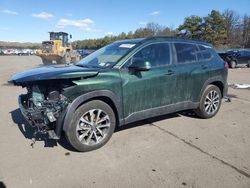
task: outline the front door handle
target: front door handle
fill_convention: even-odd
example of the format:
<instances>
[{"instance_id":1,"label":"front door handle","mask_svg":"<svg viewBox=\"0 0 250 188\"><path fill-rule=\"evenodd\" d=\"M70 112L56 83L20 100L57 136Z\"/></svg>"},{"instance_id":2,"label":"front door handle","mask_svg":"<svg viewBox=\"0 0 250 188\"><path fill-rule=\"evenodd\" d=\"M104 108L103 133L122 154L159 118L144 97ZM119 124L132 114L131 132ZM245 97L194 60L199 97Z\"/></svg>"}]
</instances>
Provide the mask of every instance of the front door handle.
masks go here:
<instances>
[{"instance_id":1,"label":"front door handle","mask_svg":"<svg viewBox=\"0 0 250 188\"><path fill-rule=\"evenodd\" d=\"M174 71L170 70L169 69L165 75L169 75L167 76L172 75L174 74Z\"/></svg>"}]
</instances>

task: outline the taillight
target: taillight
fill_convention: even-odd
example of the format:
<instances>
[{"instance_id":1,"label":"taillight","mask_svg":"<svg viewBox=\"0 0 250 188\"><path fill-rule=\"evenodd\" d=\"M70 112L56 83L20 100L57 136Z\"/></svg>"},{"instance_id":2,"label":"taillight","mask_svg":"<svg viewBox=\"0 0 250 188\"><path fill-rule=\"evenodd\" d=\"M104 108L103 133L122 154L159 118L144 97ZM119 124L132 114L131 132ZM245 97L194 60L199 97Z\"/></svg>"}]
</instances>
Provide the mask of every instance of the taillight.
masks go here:
<instances>
[{"instance_id":1,"label":"taillight","mask_svg":"<svg viewBox=\"0 0 250 188\"><path fill-rule=\"evenodd\" d=\"M229 67L228 63L226 62L224 62L224 68L228 69Z\"/></svg>"}]
</instances>

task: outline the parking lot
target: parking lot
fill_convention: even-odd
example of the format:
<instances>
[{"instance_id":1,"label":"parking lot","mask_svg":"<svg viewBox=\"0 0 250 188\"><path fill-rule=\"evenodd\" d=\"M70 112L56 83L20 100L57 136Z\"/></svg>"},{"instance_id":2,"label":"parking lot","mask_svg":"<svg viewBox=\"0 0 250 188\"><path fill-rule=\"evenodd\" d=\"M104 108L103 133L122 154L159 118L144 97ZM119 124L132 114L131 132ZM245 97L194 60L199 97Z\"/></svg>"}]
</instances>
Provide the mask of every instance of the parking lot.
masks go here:
<instances>
[{"instance_id":1,"label":"parking lot","mask_svg":"<svg viewBox=\"0 0 250 188\"><path fill-rule=\"evenodd\" d=\"M59 143L43 138L32 146L32 130L23 119L17 106L17 96L26 91L20 87L11 86L7 82L11 75L17 72L41 65L41 59L35 56L0 56L0 179L0 186L13 187L119 187L212 187L221 187L250 188L250 89L239 89L229 88L229 96L232 101L223 100L221 109L215 118L205 120L196 118L191 111L168 115L139 122L128 125L116 131L109 142L103 147L92 152L82 153L73 151L63 139ZM229 69L229 84L243 83L250 84L250 68Z\"/></svg>"}]
</instances>

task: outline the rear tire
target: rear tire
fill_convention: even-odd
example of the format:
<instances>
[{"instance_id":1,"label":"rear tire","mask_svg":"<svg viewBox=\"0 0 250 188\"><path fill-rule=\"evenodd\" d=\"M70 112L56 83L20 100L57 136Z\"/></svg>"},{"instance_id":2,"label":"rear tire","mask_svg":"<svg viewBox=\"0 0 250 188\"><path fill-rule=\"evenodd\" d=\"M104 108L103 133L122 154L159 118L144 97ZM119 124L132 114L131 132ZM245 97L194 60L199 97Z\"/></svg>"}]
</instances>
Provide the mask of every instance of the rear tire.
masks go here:
<instances>
[{"instance_id":1,"label":"rear tire","mask_svg":"<svg viewBox=\"0 0 250 188\"><path fill-rule=\"evenodd\" d=\"M210 118L216 115L219 110L221 105L221 101L222 95L220 90L217 86L213 85L208 85L204 91L202 95L200 103L198 108L194 110L197 116L201 118L206 119Z\"/></svg>"},{"instance_id":2,"label":"rear tire","mask_svg":"<svg viewBox=\"0 0 250 188\"><path fill-rule=\"evenodd\" d=\"M94 150L99 148L106 144L111 137L115 129L116 121L115 115L112 109L109 105L102 101L98 100L95 100L85 103L76 110L72 119L69 129L65 132L68 140L72 147L79 151L83 151L84 152Z\"/></svg>"},{"instance_id":3,"label":"rear tire","mask_svg":"<svg viewBox=\"0 0 250 188\"><path fill-rule=\"evenodd\" d=\"M235 62L237 61L234 60L230 61L229 65L231 69L232 67L232 69L236 68L237 63Z\"/></svg>"}]
</instances>

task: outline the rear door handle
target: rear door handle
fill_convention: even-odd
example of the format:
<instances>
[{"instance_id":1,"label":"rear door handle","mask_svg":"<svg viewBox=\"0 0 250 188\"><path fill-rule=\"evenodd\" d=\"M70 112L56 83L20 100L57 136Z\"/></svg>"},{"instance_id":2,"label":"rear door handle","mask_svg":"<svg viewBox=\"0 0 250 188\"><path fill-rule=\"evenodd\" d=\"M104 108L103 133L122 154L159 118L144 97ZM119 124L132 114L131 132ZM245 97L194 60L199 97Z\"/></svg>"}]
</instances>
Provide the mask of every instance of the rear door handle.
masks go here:
<instances>
[{"instance_id":1,"label":"rear door handle","mask_svg":"<svg viewBox=\"0 0 250 188\"><path fill-rule=\"evenodd\" d=\"M174 71L170 70L169 69L165 75L173 75L174 73Z\"/></svg>"},{"instance_id":2,"label":"rear door handle","mask_svg":"<svg viewBox=\"0 0 250 188\"><path fill-rule=\"evenodd\" d=\"M204 70L208 68L206 65L202 65L203 66L201 66L203 70L204 68Z\"/></svg>"}]
</instances>

